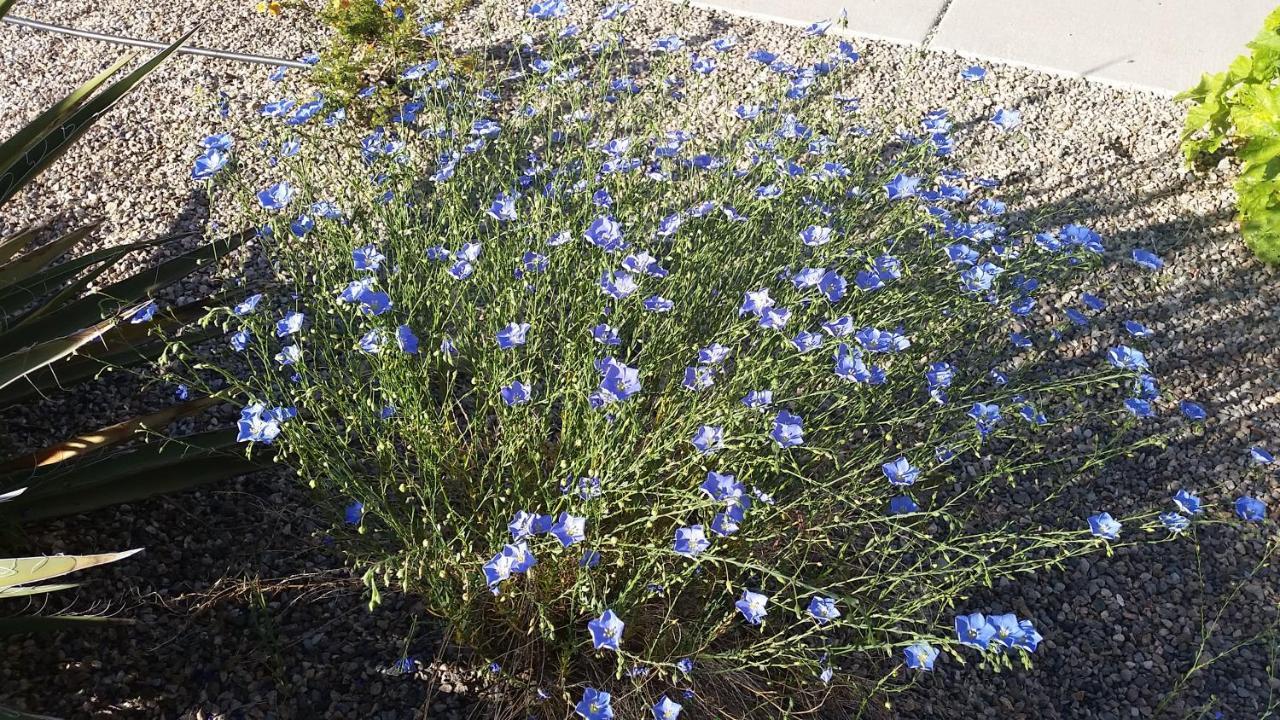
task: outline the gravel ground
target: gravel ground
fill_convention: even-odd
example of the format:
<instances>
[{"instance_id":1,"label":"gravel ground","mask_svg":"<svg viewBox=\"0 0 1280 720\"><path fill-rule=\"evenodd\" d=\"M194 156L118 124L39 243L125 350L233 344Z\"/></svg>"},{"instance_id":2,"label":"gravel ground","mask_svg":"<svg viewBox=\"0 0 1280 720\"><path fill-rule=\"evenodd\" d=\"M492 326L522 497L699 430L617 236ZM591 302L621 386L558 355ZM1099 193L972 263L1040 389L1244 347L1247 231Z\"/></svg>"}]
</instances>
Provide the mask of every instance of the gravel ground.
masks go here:
<instances>
[{"instance_id":1,"label":"gravel ground","mask_svg":"<svg viewBox=\"0 0 1280 720\"><path fill-rule=\"evenodd\" d=\"M1249 446L1280 446L1280 283L1244 247L1231 221L1233 199L1225 166L1198 177L1183 169L1176 151L1182 109L1165 98L995 64L983 84L962 83L963 58L860 40L864 58L847 91L860 96L869 119L887 114L911 128L924 111L946 106L957 122L957 155L963 168L1002 179L1012 214L1055 224L1078 221L1103 233L1115 264L1090 285L1111 307L1073 342L1080 353L1110 345L1118 322L1133 317L1156 331L1148 352L1164 393L1159 405L1174 436L1166 449L1132 458L1072 491L1067 504L1090 512L1163 502L1178 487L1198 489L1212 502L1250 493L1278 507L1280 481L1248 463ZM454 717L475 704L470 681L431 661L441 645L428 626L413 627L414 601L392 595L375 614L365 611L357 583L335 568L305 493L281 473L265 473L205 491L116 508L30 530L28 548L72 552L145 546L148 552L117 567L94 571L76 606L106 608L139 619L135 626L74 637L25 641L0 657L0 698L66 717L335 717ZM894 699L891 715L926 718L1028 718L1263 717L1280 688L1274 668L1276 611L1279 582L1270 566L1255 572L1276 525L1206 525L1195 540L1132 547L979 593L960 604L960 610L1011 611L1034 619L1046 639L1031 670L1000 673L940 660L939 670ZM7 208L2 229L39 217L107 219L98 244L118 243L201 226L208 209L187 178L195 142L211 124L213 98L221 89L241 108L291 91L266 81L267 68L179 57L117 108L30 191ZM168 38L201 21L194 43L290 57L323 46L322 30L301 10L275 20L237 6L132 6L116 0L21 0L15 13L92 29ZM0 26L0 136L113 59L113 47ZM11 444L23 450L164 401L163 393L110 378L92 387L86 409L79 399L57 398L1 415ZM803 41L796 29L644 0L631 12L636 45L676 28L692 43L733 32L747 49L762 46L796 56ZM494 40L512 35L511 10L490 3L460 16L458 36ZM721 108L734 99L756 69L723 64L696 112ZM1119 260L1137 245L1158 252L1170 265L1159 276L1141 275ZM1211 417L1197 433L1172 418L1182 397L1204 403ZM1004 135L985 121L999 105L1022 111L1023 126ZM386 666L406 653L427 663L405 677L385 674ZM1225 654L1178 685L1192 665Z\"/></svg>"}]
</instances>

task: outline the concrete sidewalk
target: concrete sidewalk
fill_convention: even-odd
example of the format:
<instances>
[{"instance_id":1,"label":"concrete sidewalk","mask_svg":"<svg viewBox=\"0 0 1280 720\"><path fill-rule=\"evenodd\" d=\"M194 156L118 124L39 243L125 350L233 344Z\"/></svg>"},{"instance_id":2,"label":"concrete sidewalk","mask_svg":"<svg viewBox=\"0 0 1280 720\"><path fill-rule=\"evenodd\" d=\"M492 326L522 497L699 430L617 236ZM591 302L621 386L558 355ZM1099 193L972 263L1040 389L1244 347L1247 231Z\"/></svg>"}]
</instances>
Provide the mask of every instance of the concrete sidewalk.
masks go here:
<instances>
[{"instance_id":1,"label":"concrete sidewalk","mask_svg":"<svg viewBox=\"0 0 1280 720\"><path fill-rule=\"evenodd\" d=\"M1280 0L712 0L693 4L795 25L836 17L844 9L849 13L847 34L921 45L982 59L994 60L1170 95L1195 85L1201 73L1224 70L1261 28L1264 18Z\"/></svg>"}]
</instances>

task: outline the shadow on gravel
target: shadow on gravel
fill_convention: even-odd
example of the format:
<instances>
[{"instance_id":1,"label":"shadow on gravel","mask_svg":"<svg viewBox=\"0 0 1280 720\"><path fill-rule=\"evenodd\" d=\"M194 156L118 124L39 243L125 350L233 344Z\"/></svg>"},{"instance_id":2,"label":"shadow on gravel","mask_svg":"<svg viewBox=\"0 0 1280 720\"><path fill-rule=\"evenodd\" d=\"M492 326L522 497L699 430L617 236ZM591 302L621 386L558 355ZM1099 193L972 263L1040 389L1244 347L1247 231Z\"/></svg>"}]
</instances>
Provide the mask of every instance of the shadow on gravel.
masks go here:
<instances>
[{"instance_id":1,"label":"shadow on gravel","mask_svg":"<svg viewBox=\"0 0 1280 720\"><path fill-rule=\"evenodd\" d=\"M322 534L329 523L297 478L271 470L189 493L105 510L31 529L30 549L69 552L147 547L130 565L95 570L83 596L129 599L111 610L137 620L137 625L64 636L53 643L28 638L12 653L31 663L2 692L8 697L57 697L57 706L29 708L73 718L104 714L124 718L489 718L494 710L477 698L473 679L453 676L438 628L411 597L384 592L382 606L369 613L360 582L341 569ZM1182 718L1221 708L1234 718L1261 717L1270 690L1280 690L1269 668L1276 642L1235 646L1276 624L1277 571L1270 567L1249 576L1264 547L1257 529L1204 524L1195 543L1186 541L1121 548L1114 557L1077 560L1056 574L1002 584L963 600L956 610L1012 611L1035 620L1046 639L1033 670L994 675L990 669L939 663L894 710L925 719L974 718L957 694L980 697L992 718ZM1077 515L1161 502L1179 486L1200 489L1211 501L1264 490L1241 460L1249 444L1280 436L1274 420L1231 411L1238 393L1274 380L1280 357L1275 274L1246 256L1227 211L1160 213L1150 210L1192 191L1199 180L1179 180L1117 198L1113 181L1068 179L1048 187L1025 174L1008 177L1001 194L1020 210L1009 218L1011 226L1112 223L1120 229L1105 233L1111 258L1141 245L1205 278L1170 295L1154 280L1110 265L1094 278L1113 305L1095 325L1135 318L1157 331L1152 357L1167 387L1191 388L1213 418L1200 433L1188 433L1171 415L1178 398L1165 389L1163 427L1178 432L1167 448L1115 463L1059 510ZM1206 626L1226 606L1204 647L1226 656L1193 677L1161 713L1150 702L1151 688L1173 688L1195 660ZM1115 160L1097 167L1138 187L1168 159L1135 160L1123 143L1115 144ZM173 234L201 229L208 217L207 198L194 190L168 227ZM52 404L33 408L41 417L65 417L48 434L65 435L100 423ZM136 408L167 405L168 390L137 385L128 391ZM735 29L717 15L692 45ZM1021 107L1053 101L1048 91L1024 96L1010 104ZM238 266L263 263L252 242ZM988 121L981 117L956 124L957 133ZM510 45L482 50L491 57L505 57ZM136 662L119 668L122 645ZM1017 504L1021 496L1013 489L998 502ZM102 698L129 701L104 709ZM630 50L639 68L648 56Z\"/></svg>"},{"instance_id":2,"label":"shadow on gravel","mask_svg":"<svg viewBox=\"0 0 1280 720\"><path fill-rule=\"evenodd\" d=\"M1239 494L1256 495L1273 508L1280 497L1275 476L1247 463L1250 445L1274 445L1280 432L1276 414L1280 360L1280 291L1275 270L1264 267L1243 247L1228 203L1205 203L1203 211L1186 209L1189 199L1209 196L1202 179L1185 177L1147 187L1169 158L1132 161L1125 152L1096 170L1105 180L1038 185L1030 177L1015 178L1004 186L1005 198L1024 209L1010 217L1011 225L1051 228L1070 222L1103 227L1109 262L1084 285L1110 303L1087 327L1067 330L1067 342L1090 342L1100 350L1120 342L1146 350L1161 388L1160 415L1145 427L1170 433L1169 444L1113 463L1053 508L1059 519L1145 507L1174 510L1168 499L1179 487L1196 490L1223 515ZM999 584L959 603L957 611L1013 612L1035 619L1046 639L1032 670L993 680L991 669L950 665L922 682L910 708L925 718L968 718L975 698L998 718L1136 718L1263 717L1276 711L1280 573L1270 564L1269 526L1203 523L1187 538L1120 548L1114 555L1075 560L1058 572ZM1178 269L1152 275L1136 269L1126 258L1134 246L1152 250ZM1182 419L1176 404L1184 398L1201 403L1210 420L1196 427ZM1138 320L1156 333L1150 341L1136 341L1118 329L1125 318ZM1116 197L1117 177L1120 185L1144 189ZM961 687L971 702L947 701ZM1002 502L1017 502L1020 492L1013 488ZM1097 363L1096 355L1080 353L1080 362ZM1077 365L1064 359L1063 372Z\"/></svg>"}]
</instances>

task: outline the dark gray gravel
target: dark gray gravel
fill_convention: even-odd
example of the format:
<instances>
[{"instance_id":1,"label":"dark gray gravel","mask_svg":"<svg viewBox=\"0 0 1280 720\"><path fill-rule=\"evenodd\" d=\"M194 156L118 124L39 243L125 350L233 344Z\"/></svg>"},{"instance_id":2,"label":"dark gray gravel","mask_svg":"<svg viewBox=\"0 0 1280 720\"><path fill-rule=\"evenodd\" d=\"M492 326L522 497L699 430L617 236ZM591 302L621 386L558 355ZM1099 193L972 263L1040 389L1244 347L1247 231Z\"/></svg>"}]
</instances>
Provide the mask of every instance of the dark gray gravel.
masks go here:
<instances>
[{"instance_id":1,"label":"dark gray gravel","mask_svg":"<svg viewBox=\"0 0 1280 720\"><path fill-rule=\"evenodd\" d=\"M1081 353L1109 345L1121 320L1135 318L1157 331L1147 350L1164 392L1159 407L1175 437L1166 449L1130 459L1071 491L1063 506L1093 511L1163 503L1180 486L1198 490L1221 505L1246 492L1280 508L1278 476L1248 465L1248 448L1256 443L1280 452L1280 289L1276 273L1250 257L1234 227L1227 165L1197 177L1183 168L1176 150L1182 108L1165 98L990 63L988 81L973 86L958 79L964 58L859 40L865 59L847 91L862 96L867 117L888 116L913 129L924 111L946 106L957 122L957 157L968 170L1002 179L1011 214L1053 225L1079 221L1103 233L1113 265L1088 288L1108 299L1110 309L1073 342ZM75 605L106 607L140 621L131 628L18 644L0 657L0 699L68 717L452 718L474 700L473 683L435 664L403 677L381 672L407 650L429 663L440 646L428 622L411 636L414 601L392 595L376 613L366 612L356 583L336 568L306 494L281 473L266 473L206 491L116 508L30 530L31 550L76 552L146 546L147 552L119 566L95 571ZM923 718L1031 718L1264 717L1280 688L1275 669L1278 578L1271 566L1251 574L1277 533L1273 520L1262 526L1206 525L1188 541L1131 547L977 593L959 605L961 610L1012 611L1035 620L1045 639L1032 670L998 673L948 661L892 702L888 715ZM6 214L5 229L29 218L106 216L102 245L200 226L208 212L186 176L220 88L240 107L289 91L266 82L266 69L183 57L129 99ZM200 43L292 57L323 45L320 29L299 11L277 20L256 14L248 4L187 7L23 0L16 12L90 28L169 37L201 19ZM1 27L0 135L115 56L114 48ZM139 394L135 382L108 380L92 388L87 410L73 399L56 399L6 414L9 442L20 450L165 401L162 388ZM746 46L796 54L803 41L796 29L645 0L632 12L636 45L676 28L693 41L735 32ZM463 14L458 35L492 42L511 35L515 7L487 2ZM707 115L736 99L754 71L721 63L716 85L691 113ZM1122 260L1132 246L1153 249L1170 264L1160 275L1143 275ZM1197 400L1211 413L1203 432L1188 432L1175 415L1181 398ZM1007 135L985 122L999 105L1021 110L1024 125ZM1226 653L1181 684L1208 629L1201 660Z\"/></svg>"}]
</instances>

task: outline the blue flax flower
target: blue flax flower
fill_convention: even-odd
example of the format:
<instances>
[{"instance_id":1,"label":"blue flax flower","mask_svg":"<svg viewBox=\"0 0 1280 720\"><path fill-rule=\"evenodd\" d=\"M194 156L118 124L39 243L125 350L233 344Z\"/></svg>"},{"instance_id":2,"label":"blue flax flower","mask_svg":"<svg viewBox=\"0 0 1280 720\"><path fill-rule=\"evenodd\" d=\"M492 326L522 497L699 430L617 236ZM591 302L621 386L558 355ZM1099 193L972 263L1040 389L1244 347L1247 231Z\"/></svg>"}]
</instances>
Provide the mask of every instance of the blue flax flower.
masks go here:
<instances>
[{"instance_id":1,"label":"blue flax flower","mask_svg":"<svg viewBox=\"0 0 1280 720\"><path fill-rule=\"evenodd\" d=\"M791 342L801 353L809 352L820 347L823 341L823 336L817 333L806 331L802 331L794 337Z\"/></svg>"},{"instance_id":2,"label":"blue flax flower","mask_svg":"<svg viewBox=\"0 0 1280 720\"><path fill-rule=\"evenodd\" d=\"M130 324L139 324L149 322L153 319L159 307L155 301L150 301L134 312L130 319Z\"/></svg>"},{"instance_id":3,"label":"blue flax flower","mask_svg":"<svg viewBox=\"0 0 1280 720\"><path fill-rule=\"evenodd\" d=\"M617 252L625 247L622 226L611 216L606 215L595 218L589 226L585 234L587 241L607 252Z\"/></svg>"},{"instance_id":4,"label":"blue flax flower","mask_svg":"<svg viewBox=\"0 0 1280 720\"><path fill-rule=\"evenodd\" d=\"M998 631L991 625L982 613L972 613L965 615L958 615L955 619L955 628L958 641L962 644L982 650L986 650Z\"/></svg>"},{"instance_id":5,"label":"blue flax flower","mask_svg":"<svg viewBox=\"0 0 1280 720\"><path fill-rule=\"evenodd\" d=\"M829 243L832 239L832 228L823 226L811 225L801 231L800 237L803 244L810 247L817 247Z\"/></svg>"},{"instance_id":6,"label":"blue flax flower","mask_svg":"<svg viewBox=\"0 0 1280 720\"><path fill-rule=\"evenodd\" d=\"M211 179L229 163L230 153L223 149L212 147L196 158L191 173L192 180L202 181Z\"/></svg>"},{"instance_id":7,"label":"blue flax flower","mask_svg":"<svg viewBox=\"0 0 1280 720\"><path fill-rule=\"evenodd\" d=\"M501 388L500 393L503 400L508 406L513 406L529 402L531 397L529 388L520 381L517 380L510 385Z\"/></svg>"},{"instance_id":8,"label":"blue flax flower","mask_svg":"<svg viewBox=\"0 0 1280 720\"><path fill-rule=\"evenodd\" d=\"M1030 620L1019 620L1019 633L1013 637L1013 646L1024 650L1028 652L1034 652L1043 639Z\"/></svg>"},{"instance_id":9,"label":"blue flax flower","mask_svg":"<svg viewBox=\"0 0 1280 720\"><path fill-rule=\"evenodd\" d=\"M1092 536L1108 540L1113 540L1118 539L1121 529L1121 523L1113 518L1107 511L1088 517L1088 522Z\"/></svg>"},{"instance_id":10,"label":"blue flax flower","mask_svg":"<svg viewBox=\"0 0 1280 720\"><path fill-rule=\"evenodd\" d=\"M276 327L276 333L278 337L283 337L294 334L300 331L305 321L305 315L300 312L288 312L285 317L277 322Z\"/></svg>"},{"instance_id":11,"label":"blue flax flower","mask_svg":"<svg viewBox=\"0 0 1280 720\"><path fill-rule=\"evenodd\" d=\"M993 403L989 404L976 402L967 414L975 420L975 423L980 435L984 437L990 433L1003 419L999 406Z\"/></svg>"},{"instance_id":12,"label":"blue flax flower","mask_svg":"<svg viewBox=\"0 0 1280 720\"><path fill-rule=\"evenodd\" d=\"M680 714L683 708L683 706L664 695L653 707L652 710L655 720L678 720Z\"/></svg>"},{"instance_id":13,"label":"blue flax flower","mask_svg":"<svg viewBox=\"0 0 1280 720\"><path fill-rule=\"evenodd\" d=\"M1203 508L1200 498L1194 493L1185 489L1180 489L1172 498L1175 505L1183 512L1193 515L1203 512Z\"/></svg>"},{"instance_id":14,"label":"blue flax flower","mask_svg":"<svg viewBox=\"0 0 1280 720\"><path fill-rule=\"evenodd\" d=\"M376 328L369 331L362 336L358 342L359 348L364 352L371 354L380 354L382 345L382 331Z\"/></svg>"},{"instance_id":15,"label":"blue flax flower","mask_svg":"<svg viewBox=\"0 0 1280 720\"><path fill-rule=\"evenodd\" d=\"M820 624L825 624L840 617L841 613L837 607L834 599L817 596L812 597L807 609L808 613Z\"/></svg>"},{"instance_id":16,"label":"blue flax flower","mask_svg":"<svg viewBox=\"0 0 1280 720\"><path fill-rule=\"evenodd\" d=\"M1171 532L1175 534L1183 532L1190 527L1191 521L1183 515L1173 512L1168 512L1159 514L1159 519L1163 526Z\"/></svg>"},{"instance_id":17,"label":"blue flax flower","mask_svg":"<svg viewBox=\"0 0 1280 720\"><path fill-rule=\"evenodd\" d=\"M509 578L515 572L519 572L518 567L532 567L537 561L528 550L526 542L507 545L487 563L482 568L487 583L494 596L500 593L500 583Z\"/></svg>"},{"instance_id":18,"label":"blue flax flower","mask_svg":"<svg viewBox=\"0 0 1280 720\"><path fill-rule=\"evenodd\" d=\"M911 176L899 173L888 183L885 186L889 200L898 200L912 197L918 194L919 187L922 180L920 177Z\"/></svg>"},{"instance_id":19,"label":"blue flax flower","mask_svg":"<svg viewBox=\"0 0 1280 720\"><path fill-rule=\"evenodd\" d=\"M625 623L611 610L606 610L600 617L589 622L588 627L592 637L594 649L607 649L616 651L624 629Z\"/></svg>"},{"instance_id":20,"label":"blue flax flower","mask_svg":"<svg viewBox=\"0 0 1280 720\"><path fill-rule=\"evenodd\" d=\"M920 469L911 465L905 457L899 457L891 462L882 465L882 472L891 484L898 487L913 485L920 476Z\"/></svg>"},{"instance_id":21,"label":"blue flax flower","mask_svg":"<svg viewBox=\"0 0 1280 720\"><path fill-rule=\"evenodd\" d=\"M804 443L803 433L802 418L784 409L775 418L770 436L782 449L787 449Z\"/></svg>"},{"instance_id":22,"label":"blue flax flower","mask_svg":"<svg viewBox=\"0 0 1280 720\"><path fill-rule=\"evenodd\" d=\"M296 189L286 181L282 181L259 192L257 196L260 205L265 209L271 211L279 211L288 205L296 194Z\"/></svg>"},{"instance_id":23,"label":"blue flax flower","mask_svg":"<svg viewBox=\"0 0 1280 720\"><path fill-rule=\"evenodd\" d=\"M561 543L565 548L585 539L585 517L574 516L566 512L562 512L550 531Z\"/></svg>"},{"instance_id":24,"label":"blue flax flower","mask_svg":"<svg viewBox=\"0 0 1280 720\"><path fill-rule=\"evenodd\" d=\"M1004 108L999 108L991 119L992 123L1002 130L1007 131L1014 129L1021 123L1021 114L1016 110Z\"/></svg>"},{"instance_id":25,"label":"blue flax flower","mask_svg":"<svg viewBox=\"0 0 1280 720\"><path fill-rule=\"evenodd\" d=\"M931 671L940 651L927 643L920 642L909 646L904 649L905 662L908 668L919 670Z\"/></svg>"},{"instance_id":26,"label":"blue flax flower","mask_svg":"<svg viewBox=\"0 0 1280 720\"><path fill-rule=\"evenodd\" d=\"M1164 265L1164 261L1155 254L1143 249L1135 248L1131 254L1132 261L1143 269L1154 272L1162 269Z\"/></svg>"},{"instance_id":27,"label":"blue flax flower","mask_svg":"<svg viewBox=\"0 0 1280 720\"><path fill-rule=\"evenodd\" d=\"M352 250L352 255L354 267L357 270L378 271L385 260L385 257L372 243Z\"/></svg>"},{"instance_id":28,"label":"blue flax flower","mask_svg":"<svg viewBox=\"0 0 1280 720\"><path fill-rule=\"evenodd\" d=\"M233 307L232 313L238 317L242 317L252 313L257 307L263 297L260 293L249 296Z\"/></svg>"},{"instance_id":29,"label":"blue flax flower","mask_svg":"<svg viewBox=\"0 0 1280 720\"><path fill-rule=\"evenodd\" d=\"M598 362L597 366L603 376L599 388L598 397L602 405L617 401L624 401L642 388L638 368L632 368L612 358L607 358Z\"/></svg>"},{"instance_id":30,"label":"blue flax flower","mask_svg":"<svg viewBox=\"0 0 1280 720\"><path fill-rule=\"evenodd\" d=\"M1249 496L1244 496L1237 499L1234 506L1237 516L1241 519L1250 522L1260 522L1266 518L1266 506L1259 500Z\"/></svg>"},{"instance_id":31,"label":"blue flax flower","mask_svg":"<svg viewBox=\"0 0 1280 720\"><path fill-rule=\"evenodd\" d=\"M1181 412L1188 420L1195 421L1202 421L1206 419L1207 415L1206 410L1200 404L1185 399L1179 402L1179 408Z\"/></svg>"},{"instance_id":32,"label":"blue flax flower","mask_svg":"<svg viewBox=\"0 0 1280 720\"><path fill-rule=\"evenodd\" d=\"M607 324L602 323L595 326L592 330L593 339L605 345L615 346L620 345L621 341L620 336L617 329Z\"/></svg>"},{"instance_id":33,"label":"blue flax flower","mask_svg":"<svg viewBox=\"0 0 1280 720\"><path fill-rule=\"evenodd\" d=\"M769 598L765 595L745 589L740 599L735 602L735 606L749 624L758 625L768 615L766 605Z\"/></svg>"},{"instance_id":34,"label":"blue flax flower","mask_svg":"<svg viewBox=\"0 0 1280 720\"><path fill-rule=\"evenodd\" d=\"M724 432L723 427L717 426L702 425L697 430L692 439L693 444L702 454L709 454L721 449L724 447Z\"/></svg>"},{"instance_id":35,"label":"blue flax flower","mask_svg":"<svg viewBox=\"0 0 1280 720\"><path fill-rule=\"evenodd\" d=\"M511 194L504 193L500 193L491 204L487 212L492 217L501 222L509 222L517 219L517 214L515 206L516 196Z\"/></svg>"},{"instance_id":36,"label":"blue flax flower","mask_svg":"<svg viewBox=\"0 0 1280 720\"><path fill-rule=\"evenodd\" d=\"M690 557L695 557L708 548L711 544L706 537L704 528L701 524L692 526L677 528L675 532L674 547L676 553Z\"/></svg>"},{"instance_id":37,"label":"blue flax flower","mask_svg":"<svg viewBox=\"0 0 1280 720\"><path fill-rule=\"evenodd\" d=\"M396 334L397 343L401 351L407 354L416 355L419 349L419 340L408 325L401 325L397 327Z\"/></svg>"},{"instance_id":38,"label":"blue flax flower","mask_svg":"<svg viewBox=\"0 0 1280 720\"><path fill-rule=\"evenodd\" d=\"M745 292L743 302L739 310L739 316L750 313L759 317L768 309L774 306L774 301L770 298L768 288L763 288L759 290Z\"/></svg>"},{"instance_id":39,"label":"blue flax flower","mask_svg":"<svg viewBox=\"0 0 1280 720\"><path fill-rule=\"evenodd\" d=\"M668 312L673 309L674 305L672 301L658 295L654 295L647 298L643 301L643 307L647 310L652 312L661 313Z\"/></svg>"},{"instance_id":40,"label":"blue flax flower","mask_svg":"<svg viewBox=\"0 0 1280 720\"><path fill-rule=\"evenodd\" d=\"M497 341L500 348L505 350L526 344L527 339L527 334L531 326L529 323L516 323L514 322L509 324L496 334Z\"/></svg>"},{"instance_id":41,"label":"blue flax flower","mask_svg":"<svg viewBox=\"0 0 1280 720\"><path fill-rule=\"evenodd\" d=\"M889 515L896 515L912 513L919 511L919 507L911 497L904 495L899 495L890 499L889 506Z\"/></svg>"},{"instance_id":42,"label":"blue flax flower","mask_svg":"<svg viewBox=\"0 0 1280 720\"><path fill-rule=\"evenodd\" d=\"M767 329L781 330L785 328L793 314L790 309L784 308L768 307L761 312L759 322L760 326Z\"/></svg>"},{"instance_id":43,"label":"blue flax flower","mask_svg":"<svg viewBox=\"0 0 1280 720\"><path fill-rule=\"evenodd\" d=\"M589 687L584 692L583 698L576 704L575 709L576 713L586 720L613 720L614 712L611 703L611 693Z\"/></svg>"},{"instance_id":44,"label":"blue flax flower","mask_svg":"<svg viewBox=\"0 0 1280 720\"><path fill-rule=\"evenodd\" d=\"M1125 320L1123 324L1126 331L1133 337L1137 339L1145 339L1153 336L1154 333L1144 325L1134 320Z\"/></svg>"},{"instance_id":45,"label":"blue flax flower","mask_svg":"<svg viewBox=\"0 0 1280 720\"><path fill-rule=\"evenodd\" d=\"M1136 372L1150 369L1142 352L1127 346L1121 345L1109 349L1107 354L1109 363L1117 368Z\"/></svg>"}]
</instances>

